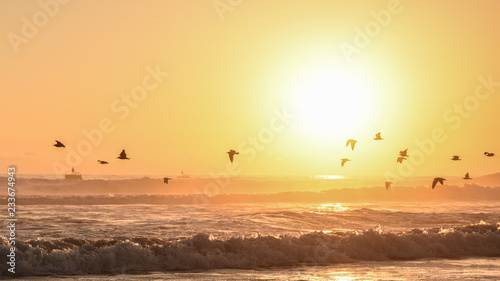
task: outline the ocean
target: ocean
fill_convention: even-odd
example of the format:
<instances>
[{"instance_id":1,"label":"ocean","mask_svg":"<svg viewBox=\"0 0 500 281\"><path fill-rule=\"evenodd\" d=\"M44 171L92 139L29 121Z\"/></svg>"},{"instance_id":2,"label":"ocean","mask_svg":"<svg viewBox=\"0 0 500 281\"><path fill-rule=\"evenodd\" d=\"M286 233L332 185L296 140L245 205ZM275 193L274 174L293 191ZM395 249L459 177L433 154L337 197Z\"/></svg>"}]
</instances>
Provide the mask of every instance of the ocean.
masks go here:
<instances>
[{"instance_id":1,"label":"ocean","mask_svg":"<svg viewBox=\"0 0 500 281\"><path fill-rule=\"evenodd\" d=\"M1 263L1 277L22 280L51 280L55 278L87 280L388 280L498 280L500 276L500 187L483 186L475 183L464 185L457 179L449 179L452 184L431 189L429 178L417 178L397 184L386 191L381 178L308 177L194 177L190 179L174 179L167 185L158 177L94 177L82 180L67 180L46 176L26 176L18 179L16 186L16 273L7 272L7 263ZM8 233L5 229L1 237L0 255L6 259L9 252ZM7 208L7 197L3 196L1 201Z\"/></svg>"}]
</instances>

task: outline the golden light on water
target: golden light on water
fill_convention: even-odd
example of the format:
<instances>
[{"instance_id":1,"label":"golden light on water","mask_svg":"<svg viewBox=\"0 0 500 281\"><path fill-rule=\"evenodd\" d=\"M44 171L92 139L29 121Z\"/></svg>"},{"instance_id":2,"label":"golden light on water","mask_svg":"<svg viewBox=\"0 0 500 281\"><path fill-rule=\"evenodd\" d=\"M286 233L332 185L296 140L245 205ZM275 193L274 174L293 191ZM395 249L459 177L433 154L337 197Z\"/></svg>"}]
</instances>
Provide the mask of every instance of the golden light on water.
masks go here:
<instances>
[{"instance_id":1,"label":"golden light on water","mask_svg":"<svg viewBox=\"0 0 500 281\"><path fill-rule=\"evenodd\" d=\"M315 176L314 177L314 178L318 179L333 180L340 179L344 179L347 177L340 175L317 175Z\"/></svg>"},{"instance_id":2,"label":"golden light on water","mask_svg":"<svg viewBox=\"0 0 500 281\"><path fill-rule=\"evenodd\" d=\"M335 212L342 212L350 209L344 204L340 203L332 204L328 203L330 204L323 204L317 207L316 206L316 211L313 213L320 214L325 214Z\"/></svg>"},{"instance_id":3,"label":"golden light on water","mask_svg":"<svg viewBox=\"0 0 500 281\"><path fill-rule=\"evenodd\" d=\"M357 277L349 276L335 276L333 280L345 281L350 280L354 280L358 279ZM350 274L350 272L338 272L334 273L335 275L338 274Z\"/></svg>"}]
</instances>

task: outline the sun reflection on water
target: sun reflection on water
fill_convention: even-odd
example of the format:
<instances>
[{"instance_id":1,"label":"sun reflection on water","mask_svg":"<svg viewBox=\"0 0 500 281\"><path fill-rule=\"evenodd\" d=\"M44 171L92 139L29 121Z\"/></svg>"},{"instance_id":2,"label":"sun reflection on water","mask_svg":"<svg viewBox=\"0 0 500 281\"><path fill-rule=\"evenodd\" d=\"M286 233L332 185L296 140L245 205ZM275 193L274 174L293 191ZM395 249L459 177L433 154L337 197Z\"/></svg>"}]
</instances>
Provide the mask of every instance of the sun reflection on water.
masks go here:
<instances>
[{"instance_id":1,"label":"sun reflection on water","mask_svg":"<svg viewBox=\"0 0 500 281\"><path fill-rule=\"evenodd\" d=\"M346 179L346 177L341 175L317 175L313 177L316 179L324 179L329 180L342 179Z\"/></svg>"},{"instance_id":2,"label":"sun reflection on water","mask_svg":"<svg viewBox=\"0 0 500 281\"><path fill-rule=\"evenodd\" d=\"M319 206L317 206L315 211L313 211L313 213L320 214L326 214L336 212L342 212L350 209L346 205L346 204L339 203L331 204L333 203L329 203L327 204L322 204Z\"/></svg>"}]
</instances>

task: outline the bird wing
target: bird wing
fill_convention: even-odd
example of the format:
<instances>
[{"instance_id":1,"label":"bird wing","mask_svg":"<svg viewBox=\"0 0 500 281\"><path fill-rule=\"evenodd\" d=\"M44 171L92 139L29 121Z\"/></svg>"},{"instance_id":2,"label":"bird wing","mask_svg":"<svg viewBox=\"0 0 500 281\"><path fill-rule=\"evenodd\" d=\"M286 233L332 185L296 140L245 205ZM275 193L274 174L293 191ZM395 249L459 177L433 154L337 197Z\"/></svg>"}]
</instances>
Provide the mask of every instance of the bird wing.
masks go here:
<instances>
[{"instance_id":1,"label":"bird wing","mask_svg":"<svg viewBox=\"0 0 500 281\"><path fill-rule=\"evenodd\" d=\"M468 178L469 178L469 173L466 173L465 177Z\"/></svg>"},{"instance_id":2,"label":"bird wing","mask_svg":"<svg viewBox=\"0 0 500 281\"><path fill-rule=\"evenodd\" d=\"M124 148L120 154L120 157L125 158L126 156L126 155Z\"/></svg>"},{"instance_id":3,"label":"bird wing","mask_svg":"<svg viewBox=\"0 0 500 281\"><path fill-rule=\"evenodd\" d=\"M341 159L341 164L342 168L347 161L347 159Z\"/></svg>"},{"instance_id":4,"label":"bird wing","mask_svg":"<svg viewBox=\"0 0 500 281\"><path fill-rule=\"evenodd\" d=\"M230 152L229 155L230 162L233 163L233 158L234 154Z\"/></svg>"},{"instance_id":5,"label":"bird wing","mask_svg":"<svg viewBox=\"0 0 500 281\"><path fill-rule=\"evenodd\" d=\"M349 139L346 143L346 148L349 144L351 145L351 149L354 150L354 148L356 141L352 139Z\"/></svg>"},{"instance_id":6,"label":"bird wing","mask_svg":"<svg viewBox=\"0 0 500 281\"><path fill-rule=\"evenodd\" d=\"M386 190L388 190L390 186L390 185L393 183L389 182L384 183L386 184Z\"/></svg>"},{"instance_id":7,"label":"bird wing","mask_svg":"<svg viewBox=\"0 0 500 281\"><path fill-rule=\"evenodd\" d=\"M432 189L434 189L438 181L438 180L436 177L433 181L432 185Z\"/></svg>"}]
</instances>

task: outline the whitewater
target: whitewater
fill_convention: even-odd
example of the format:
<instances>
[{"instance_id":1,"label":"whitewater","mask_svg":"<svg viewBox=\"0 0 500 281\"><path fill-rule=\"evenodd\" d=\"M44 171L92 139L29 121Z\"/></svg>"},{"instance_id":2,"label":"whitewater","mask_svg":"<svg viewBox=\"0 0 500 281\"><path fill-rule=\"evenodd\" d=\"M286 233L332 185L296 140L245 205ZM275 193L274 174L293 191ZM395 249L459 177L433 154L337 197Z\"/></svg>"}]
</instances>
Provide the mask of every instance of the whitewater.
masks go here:
<instances>
[{"instance_id":1,"label":"whitewater","mask_svg":"<svg viewBox=\"0 0 500 281\"><path fill-rule=\"evenodd\" d=\"M125 279L146 280L309 280L313 279L366 280L496 280L500 274L500 188L475 185L449 186L434 190L427 186L414 183L388 190L368 180L353 179L320 191L331 182L316 179L302 180L303 190L247 193L255 183L276 187L296 184L296 179L238 179L235 185L245 186L237 193L198 194L184 191L199 186L197 180L184 182L184 186L168 185L157 184L158 179L97 179L75 182L43 178L27 178L20 184L18 197L16 251L17 262L16 277L32 279L51 277L121 280ZM0 257L8 254L7 236L2 231ZM140 193L135 190L155 190L163 187L163 193ZM6 265L2 263L2 277L12 277L6 270ZM233 185L225 190L237 191ZM99 195L99 187L105 190ZM212 179L197 179L202 182ZM6 197L1 200L6 206Z\"/></svg>"}]
</instances>

